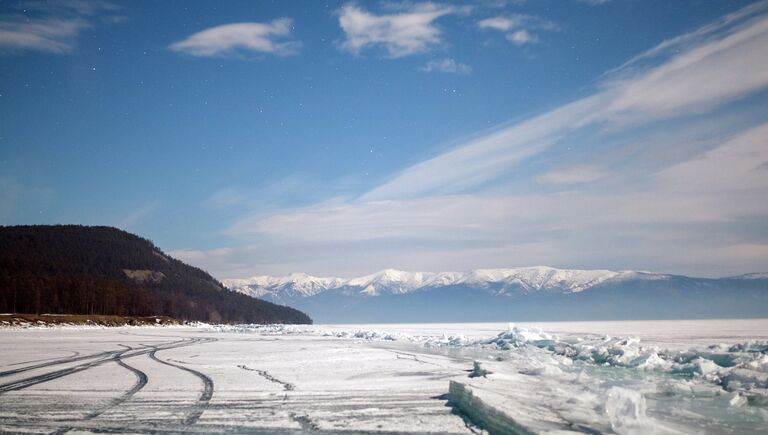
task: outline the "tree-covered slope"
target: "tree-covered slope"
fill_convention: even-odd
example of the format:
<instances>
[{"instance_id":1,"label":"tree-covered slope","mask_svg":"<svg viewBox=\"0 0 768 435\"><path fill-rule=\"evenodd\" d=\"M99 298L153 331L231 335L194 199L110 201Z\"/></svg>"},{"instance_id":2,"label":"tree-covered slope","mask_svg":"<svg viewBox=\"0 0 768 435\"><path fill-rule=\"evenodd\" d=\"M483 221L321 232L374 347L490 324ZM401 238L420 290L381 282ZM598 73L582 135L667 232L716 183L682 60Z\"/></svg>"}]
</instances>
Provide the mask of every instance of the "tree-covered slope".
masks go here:
<instances>
[{"instance_id":1,"label":"tree-covered slope","mask_svg":"<svg viewBox=\"0 0 768 435\"><path fill-rule=\"evenodd\" d=\"M148 240L115 228L72 225L41 226L0 226L0 312L53 313L64 314L165 315L184 320L232 323L311 323L310 318L300 311L229 291L207 273L166 255Z\"/></svg>"}]
</instances>

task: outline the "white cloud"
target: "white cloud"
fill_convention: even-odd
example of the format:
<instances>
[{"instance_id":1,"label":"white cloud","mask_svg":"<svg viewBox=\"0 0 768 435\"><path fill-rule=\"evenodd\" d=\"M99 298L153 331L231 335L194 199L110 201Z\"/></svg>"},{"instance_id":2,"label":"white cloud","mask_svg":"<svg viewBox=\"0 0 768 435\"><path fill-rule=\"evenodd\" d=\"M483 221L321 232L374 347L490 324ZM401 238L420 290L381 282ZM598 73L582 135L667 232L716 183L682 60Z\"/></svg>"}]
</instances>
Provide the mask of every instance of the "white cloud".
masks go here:
<instances>
[{"instance_id":1,"label":"white cloud","mask_svg":"<svg viewBox=\"0 0 768 435\"><path fill-rule=\"evenodd\" d=\"M460 63L453 59L449 58L444 58L442 59L432 60L426 63L420 70L424 72L440 72L466 75L472 73L472 68L468 65Z\"/></svg>"},{"instance_id":2,"label":"white cloud","mask_svg":"<svg viewBox=\"0 0 768 435\"><path fill-rule=\"evenodd\" d=\"M702 156L644 177L644 186L616 191L574 191L522 194L467 194L320 205L240 220L230 231L242 240L261 240L274 259L237 249L231 253L236 262L248 264L246 258L259 258L259 271L291 272L313 267L319 272L344 275L350 271L367 272L390 266L408 269L442 270L544 264L569 267L635 268L712 276L764 270L768 260L768 235L758 236L740 227L760 224L768 215L768 171L759 168L768 158L768 123L733 137ZM207 253L200 252L200 262L205 263Z\"/></svg>"},{"instance_id":3,"label":"white cloud","mask_svg":"<svg viewBox=\"0 0 768 435\"><path fill-rule=\"evenodd\" d=\"M114 225L119 228L124 229L130 229L139 225L149 216L153 213L161 206L158 200L142 205L142 206L117 219Z\"/></svg>"},{"instance_id":4,"label":"white cloud","mask_svg":"<svg viewBox=\"0 0 768 435\"><path fill-rule=\"evenodd\" d=\"M236 249L230 248L219 248L208 250L180 249L166 252L172 257L179 259L189 264L197 265L207 271L214 273L214 276L220 279L241 277L250 275L254 268L258 266L256 259L252 250L245 248Z\"/></svg>"},{"instance_id":5,"label":"white cloud","mask_svg":"<svg viewBox=\"0 0 768 435\"><path fill-rule=\"evenodd\" d=\"M664 64L634 77L622 78L608 85L619 89L619 94L605 110L604 115L610 117L633 117L653 114L657 117L674 116L683 113L702 112L768 86L768 56L754 55L768 51L768 19L763 15L732 28L730 33L719 39L703 43L680 53Z\"/></svg>"},{"instance_id":6,"label":"white cloud","mask_svg":"<svg viewBox=\"0 0 768 435\"><path fill-rule=\"evenodd\" d=\"M504 32L507 40L517 45L523 45L538 42L538 36L532 32L543 30L550 31L558 28L555 23L537 16L522 14L515 14L504 16L498 16L485 19L479 21L478 25L480 29L489 29Z\"/></svg>"},{"instance_id":7,"label":"white cloud","mask_svg":"<svg viewBox=\"0 0 768 435\"><path fill-rule=\"evenodd\" d=\"M479 27L482 29L493 29L505 32L514 28L518 28L523 25L524 17L523 15L514 15L516 16L506 17L501 16L484 19L478 22Z\"/></svg>"},{"instance_id":8,"label":"white cloud","mask_svg":"<svg viewBox=\"0 0 768 435\"><path fill-rule=\"evenodd\" d=\"M71 52L74 48L77 38L82 31L91 26L82 18L44 18L27 20L20 17L6 17L0 19L0 50L17 51L30 50L61 54Z\"/></svg>"},{"instance_id":9,"label":"white cloud","mask_svg":"<svg viewBox=\"0 0 768 435\"><path fill-rule=\"evenodd\" d=\"M458 195L321 205L240 220L230 231L241 240L259 240L261 250L248 246L228 251L226 259L215 253L197 252L196 264L212 264L215 260L220 275L244 277L254 273L282 273L310 270L334 274L364 273L390 266L414 270L437 270L545 264L567 267L639 268L680 273L725 275L764 269L768 261L768 241L749 233L739 234L738 228L750 222L762 222L768 214L768 204L760 199L768 195L768 171L760 170L759 178L730 190L711 191L720 181L715 178L696 187L696 182L707 177L700 171L716 165L725 173L737 173L741 170L753 171L767 154L757 146L768 132L768 123L728 141L700 161L707 161L702 168L673 167L650 177L651 184L647 189L612 192L573 191L536 194ZM760 151L751 165L730 165L726 157L734 148L743 152ZM698 176L687 180L690 170Z\"/></svg>"},{"instance_id":10,"label":"white cloud","mask_svg":"<svg viewBox=\"0 0 768 435\"><path fill-rule=\"evenodd\" d=\"M294 54L300 46L299 42L288 39L291 33L292 21L288 18L279 18L267 23L248 22L227 24L209 28L194 34L183 40L172 44L169 48L174 51L181 52L200 57L213 57L233 55L242 52L266 53L281 56Z\"/></svg>"},{"instance_id":11,"label":"white cloud","mask_svg":"<svg viewBox=\"0 0 768 435\"><path fill-rule=\"evenodd\" d=\"M376 200L442 194L460 193L472 189L496 179L501 175L511 170L514 166L546 149L572 131L578 128L586 116L600 109L604 104L603 96L599 95L578 101L520 123L504 127L461 144L442 154L407 168L385 183L363 195L362 200Z\"/></svg>"},{"instance_id":12,"label":"white cloud","mask_svg":"<svg viewBox=\"0 0 768 435\"><path fill-rule=\"evenodd\" d=\"M367 48L371 48L379 46L384 48L390 58L396 58L428 51L442 42L441 33L434 23L439 17L456 12L455 8L429 3L420 3L413 6L399 13L378 15L369 12L353 4L348 4L342 7L338 13L340 26L345 33L345 39L341 45L342 48L356 54Z\"/></svg>"},{"instance_id":13,"label":"white cloud","mask_svg":"<svg viewBox=\"0 0 768 435\"><path fill-rule=\"evenodd\" d=\"M96 0L63 0L55 2L38 1L32 0L16 4L11 8L23 13L0 15L0 53L15 53L27 51L36 51L57 54L66 54L72 52L76 47L78 38L82 32L93 27L96 22L106 23L114 20L119 17L112 15L121 8L108 2Z\"/></svg>"},{"instance_id":14,"label":"white cloud","mask_svg":"<svg viewBox=\"0 0 768 435\"><path fill-rule=\"evenodd\" d=\"M541 183L552 184L572 184L593 182L605 178L611 174L604 168L588 165L576 165L555 170L544 173L535 177L535 180Z\"/></svg>"},{"instance_id":15,"label":"white cloud","mask_svg":"<svg viewBox=\"0 0 768 435\"><path fill-rule=\"evenodd\" d=\"M517 45L523 45L536 42L538 38L531 34L526 30L519 30L507 35L506 34L506 38Z\"/></svg>"},{"instance_id":16,"label":"white cloud","mask_svg":"<svg viewBox=\"0 0 768 435\"><path fill-rule=\"evenodd\" d=\"M655 65L640 69L633 64L590 96L524 121L501 127L462 142L447 151L408 168L356 199L243 217L228 232L245 246L237 249L240 272L248 257L261 272L323 268L320 273L368 272L385 267L440 270L523 265L537 263L569 267L638 268L680 273L722 275L764 270L768 262L768 234L764 231L768 215L768 123L758 117L740 121L753 127L733 134L719 118L733 100L762 91L768 84L760 54L768 51L768 18L759 10L715 27L660 44L670 56ZM604 167L596 149L565 158L566 151L584 144L594 147L607 137L620 137L654 127L661 116L667 133L675 120L686 134L667 146L699 150L684 141L700 141L701 131L687 131L692 124L718 138L703 151L687 152L682 162L676 150L650 146L643 157L633 143L648 136L632 137L630 157L619 167ZM683 125L684 117L696 114L698 122ZM643 165L643 158L660 162L653 169ZM253 246L258 243L272 258L257 253ZM530 168L543 169L538 176Z\"/></svg>"},{"instance_id":17,"label":"white cloud","mask_svg":"<svg viewBox=\"0 0 768 435\"><path fill-rule=\"evenodd\" d=\"M656 178L671 191L682 193L721 193L725 195L744 192L748 194L767 190L768 186L768 138L768 123L749 130L698 157L672 166L656 174Z\"/></svg>"},{"instance_id":18,"label":"white cloud","mask_svg":"<svg viewBox=\"0 0 768 435\"><path fill-rule=\"evenodd\" d=\"M287 240L321 243L385 240L471 241L477 243L507 240L510 244L536 240L546 232L619 226L629 231L635 225L672 224L676 225L729 223L748 218L759 219L768 216L768 202L759 200L768 194L768 171L761 167L768 161L768 122L734 136L704 154L654 173L642 175L640 186L619 191L566 190L561 192L518 194L471 194L431 196L411 199L370 200L312 206L270 215L243 219L231 229L232 233L242 236L265 235ZM604 169L583 165L544 174L544 181L552 183L577 183L596 180L608 176Z\"/></svg>"},{"instance_id":19,"label":"white cloud","mask_svg":"<svg viewBox=\"0 0 768 435\"><path fill-rule=\"evenodd\" d=\"M64 0L53 2L33 0L18 3L9 8L18 12L0 16L0 53L17 53L27 51L38 51L46 53L61 54L71 53L76 48L78 37L85 31L92 28L98 23L116 23L125 18L114 14L121 8L106 1L94 0Z\"/></svg>"},{"instance_id":20,"label":"white cloud","mask_svg":"<svg viewBox=\"0 0 768 435\"><path fill-rule=\"evenodd\" d=\"M742 25L732 27L730 32L717 39L704 38L698 45L693 45L670 58L665 63L641 72L635 70L630 74L606 84L600 92L525 121L501 128L496 131L465 142L442 154L412 166L362 197L366 200L416 196L430 194L460 193L478 187L507 173L524 160L546 149L569 133L591 125L619 128L629 121L636 125L662 118L672 118L711 110L742 96L768 87L768 57L754 54L768 52L768 17L761 15Z\"/></svg>"}]
</instances>

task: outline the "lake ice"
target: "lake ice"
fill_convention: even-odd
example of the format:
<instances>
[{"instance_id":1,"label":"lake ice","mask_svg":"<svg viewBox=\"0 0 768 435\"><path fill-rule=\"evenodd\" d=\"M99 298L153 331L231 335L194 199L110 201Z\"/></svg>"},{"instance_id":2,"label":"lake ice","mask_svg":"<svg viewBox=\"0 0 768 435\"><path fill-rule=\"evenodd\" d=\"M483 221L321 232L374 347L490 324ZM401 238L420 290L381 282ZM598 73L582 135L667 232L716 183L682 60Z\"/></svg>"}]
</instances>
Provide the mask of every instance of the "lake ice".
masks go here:
<instances>
[{"instance_id":1,"label":"lake ice","mask_svg":"<svg viewBox=\"0 0 768 435\"><path fill-rule=\"evenodd\" d=\"M454 433L510 432L561 433L565 432L638 433L765 433L768 429L768 320L733 320L390 325L206 325L146 328L53 328L0 329L0 432L153 432L368 433L377 432Z\"/></svg>"}]
</instances>

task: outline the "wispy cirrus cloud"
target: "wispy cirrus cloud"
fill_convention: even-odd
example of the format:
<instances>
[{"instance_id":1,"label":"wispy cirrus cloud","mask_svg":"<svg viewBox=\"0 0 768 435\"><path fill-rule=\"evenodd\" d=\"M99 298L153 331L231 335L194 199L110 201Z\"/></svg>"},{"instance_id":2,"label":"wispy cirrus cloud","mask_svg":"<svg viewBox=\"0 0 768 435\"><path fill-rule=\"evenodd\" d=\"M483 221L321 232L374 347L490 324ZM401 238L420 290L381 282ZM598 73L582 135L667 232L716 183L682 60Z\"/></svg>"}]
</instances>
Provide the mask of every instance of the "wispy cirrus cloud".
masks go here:
<instances>
[{"instance_id":1,"label":"wispy cirrus cloud","mask_svg":"<svg viewBox=\"0 0 768 435\"><path fill-rule=\"evenodd\" d=\"M660 66L639 74L631 71L627 77L617 74L618 78L606 83L607 89L617 89L617 95L602 113L603 117L623 118L675 116L682 113L704 112L765 87L768 83L768 56L754 56L768 48L768 19L762 15L734 22L726 21L719 27L710 29L710 33L719 34L724 28L729 32L719 38L690 47ZM664 53L658 47L641 59ZM711 35L696 32L697 37L706 39ZM679 41L689 45L692 41L682 37ZM762 3L764 10L768 3ZM665 50L670 48L664 43Z\"/></svg>"},{"instance_id":2,"label":"wispy cirrus cloud","mask_svg":"<svg viewBox=\"0 0 768 435\"><path fill-rule=\"evenodd\" d=\"M423 72L439 72L453 74L467 75L472 72L472 68L468 65L458 62L451 58L444 58L442 59L436 59L428 62L419 69Z\"/></svg>"},{"instance_id":3,"label":"wispy cirrus cloud","mask_svg":"<svg viewBox=\"0 0 768 435\"><path fill-rule=\"evenodd\" d=\"M55 197L55 192L52 188L23 184L14 178L1 174L0 177L0 225L12 224L16 220L14 217L25 210L34 210L41 215L43 210L50 206L51 198Z\"/></svg>"},{"instance_id":4,"label":"wispy cirrus cloud","mask_svg":"<svg viewBox=\"0 0 768 435\"><path fill-rule=\"evenodd\" d=\"M24 51L29 50L60 54L69 53L74 49L77 38L82 31L90 26L86 20L79 18L64 19L54 18L44 18L29 20L17 16L15 17L7 17L0 19L0 48L4 51Z\"/></svg>"},{"instance_id":5,"label":"wispy cirrus cloud","mask_svg":"<svg viewBox=\"0 0 768 435\"><path fill-rule=\"evenodd\" d=\"M199 57L219 57L236 55L240 53L261 53L282 56L295 54L301 46L300 42L290 38L292 27L292 19L283 17L266 23L252 22L233 23L212 27L196 33L169 46L171 50Z\"/></svg>"},{"instance_id":6,"label":"wispy cirrus cloud","mask_svg":"<svg viewBox=\"0 0 768 435\"><path fill-rule=\"evenodd\" d=\"M227 231L238 240L259 241L260 250L251 245L215 252L195 251L197 264L218 263L212 269L223 276L232 277L258 273L285 273L300 271L346 275L393 267L414 270L461 270L479 267L503 267L544 264L566 267L636 268L708 276L726 275L764 269L768 261L768 238L764 223L768 213L768 206L761 199L768 195L768 170L760 169L760 162L768 161L768 124L762 124L722 143L706 154L655 173L646 174L619 190L605 189L611 179L599 189L577 189L573 184L583 180L557 180L565 188L547 193L472 193L324 204L241 219Z\"/></svg>"},{"instance_id":7,"label":"wispy cirrus cloud","mask_svg":"<svg viewBox=\"0 0 768 435\"><path fill-rule=\"evenodd\" d=\"M457 146L447 152L412 166L365 195L362 199L378 199L439 193L455 193L477 187L500 176L524 160L546 149L574 131L591 126L600 126L611 129L650 122L661 118L668 119L708 111L751 93L757 92L768 87L768 57L753 55L768 50L768 18L764 12L768 7L755 11L756 16L746 17L741 21L722 23L729 30L722 35L723 28L713 28L709 31L721 34L719 38L711 40L709 33L700 35L699 42L655 66L641 71L633 70L605 83L599 92L526 121L503 127Z\"/></svg>"},{"instance_id":8,"label":"wispy cirrus cloud","mask_svg":"<svg viewBox=\"0 0 768 435\"><path fill-rule=\"evenodd\" d=\"M93 27L93 21L97 15L111 14L120 8L108 2L83 0L73 1L49 2L33 1L14 3L10 9L13 13L0 15L0 53L17 53L29 51L33 51L57 54L66 54L72 52L76 47L78 38L82 32Z\"/></svg>"},{"instance_id":9,"label":"wispy cirrus cloud","mask_svg":"<svg viewBox=\"0 0 768 435\"><path fill-rule=\"evenodd\" d=\"M145 220L159 209L161 205L159 201L152 201L142 205L123 216L118 218L113 224L119 228L126 229L130 229L142 224Z\"/></svg>"},{"instance_id":10,"label":"wispy cirrus cloud","mask_svg":"<svg viewBox=\"0 0 768 435\"><path fill-rule=\"evenodd\" d=\"M248 202L249 196L245 191L231 187L227 187L218 190L208 197L205 202L206 206L217 209L221 209L236 206L242 205Z\"/></svg>"},{"instance_id":11,"label":"wispy cirrus cloud","mask_svg":"<svg viewBox=\"0 0 768 435\"><path fill-rule=\"evenodd\" d=\"M691 224L714 224L751 218L760 219L768 213L768 204L753 200L768 193L768 170L762 167L768 162L768 123L763 123L729 138L703 154L643 176L643 184L619 191L592 191L573 189L573 184L601 179L611 175L596 167L569 167L557 174L545 174L548 182L571 185L567 189L544 194L536 192L517 194L495 193L471 193L321 204L269 216L255 216L241 220L229 230L239 236L266 235L292 240L317 242L383 240L439 240L444 239L486 242L509 236L537 239L548 231L559 232L569 229L597 227L607 224L629 228L637 225L660 224L686 225Z\"/></svg>"},{"instance_id":12,"label":"wispy cirrus cloud","mask_svg":"<svg viewBox=\"0 0 768 435\"><path fill-rule=\"evenodd\" d=\"M566 184L571 185L581 183L588 183L602 179L610 175L610 172L601 167L592 165L577 165L559 168L556 168L552 170L536 176L535 179L537 182L549 184Z\"/></svg>"},{"instance_id":13,"label":"wispy cirrus cloud","mask_svg":"<svg viewBox=\"0 0 768 435\"><path fill-rule=\"evenodd\" d=\"M379 47L384 48L389 58L397 58L414 54L426 52L442 43L442 33L435 23L438 18L456 12L457 8L430 3L419 3L402 9L396 13L376 15L354 4L346 4L338 12L339 24L345 34L345 39L341 44L341 48L354 54L358 54L365 49Z\"/></svg>"},{"instance_id":14,"label":"wispy cirrus cloud","mask_svg":"<svg viewBox=\"0 0 768 435\"><path fill-rule=\"evenodd\" d=\"M606 99L604 95L596 95L566 105L523 122L498 128L492 132L479 135L437 156L407 168L392 178L362 196L361 200L376 200L459 193L475 188L496 179L516 165L548 148L571 132L577 129L584 119L604 105Z\"/></svg>"},{"instance_id":15,"label":"wispy cirrus cloud","mask_svg":"<svg viewBox=\"0 0 768 435\"><path fill-rule=\"evenodd\" d=\"M751 6L703 28L663 43L610 74L593 94L523 121L504 125L462 141L443 152L404 169L356 198L241 217L227 232L244 245L216 258L219 275L232 275L224 259L237 257L237 271L241 276L248 258L253 259L253 273L279 273L301 270L342 275L390 267L437 270L543 264L568 267L636 268L705 275L732 274L768 268L768 165L768 121L750 113L747 97L759 98L768 87L768 60L755 54L768 51L768 3L759 7ZM676 138L664 147L655 146L648 132L662 128L665 136ZM608 164L603 155L617 149L628 158ZM740 117L737 131L722 116ZM205 263L207 255L201 250L197 262ZM268 250L273 260L255 252Z\"/></svg>"}]
</instances>

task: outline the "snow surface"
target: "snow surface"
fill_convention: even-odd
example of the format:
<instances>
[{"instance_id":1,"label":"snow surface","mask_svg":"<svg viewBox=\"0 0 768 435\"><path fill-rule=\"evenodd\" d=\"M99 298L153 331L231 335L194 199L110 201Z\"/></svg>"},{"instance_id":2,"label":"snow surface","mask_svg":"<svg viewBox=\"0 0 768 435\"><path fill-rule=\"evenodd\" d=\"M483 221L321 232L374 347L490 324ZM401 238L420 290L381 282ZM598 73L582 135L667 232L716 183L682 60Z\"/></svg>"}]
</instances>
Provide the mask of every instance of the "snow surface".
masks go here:
<instances>
[{"instance_id":1,"label":"snow surface","mask_svg":"<svg viewBox=\"0 0 768 435\"><path fill-rule=\"evenodd\" d=\"M611 433L765 433L768 429L768 320L590 322L518 324L350 325L200 325L183 327L128 328L56 327L0 328L0 346L7 351L0 354L0 431L52 432L57 430L94 431L258 432L263 433L352 432L469 433L482 431L474 424L540 433L592 432Z\"/></svg>"},{"instance_id":2,"label":"snow surface","mask_svg":"<svg viewBox=\"0 0 768 435\"><path fill-rule=\"evenodd\" d=\"M300 273L293 274L283 277L259 276L246 279L233 279L223 280L228 288L260 298L266 294L310 297L325 291L346 288L356 288L360 294L374 296L384 293L401 294L412 292L420 289L456 285L488 286L494 284L501 284L507 286L519 286L526 292L553 291L572 293L580 292L602 283L613 280L640 279L664 279L668 275L654 274L645 272L597 270L572 270L539 266L535 267L494 269L479 269L467 272L408 272L392 269L387 269L374 274L349 279L334 277L316 277Z\"/></svg>"}]
</instances>

